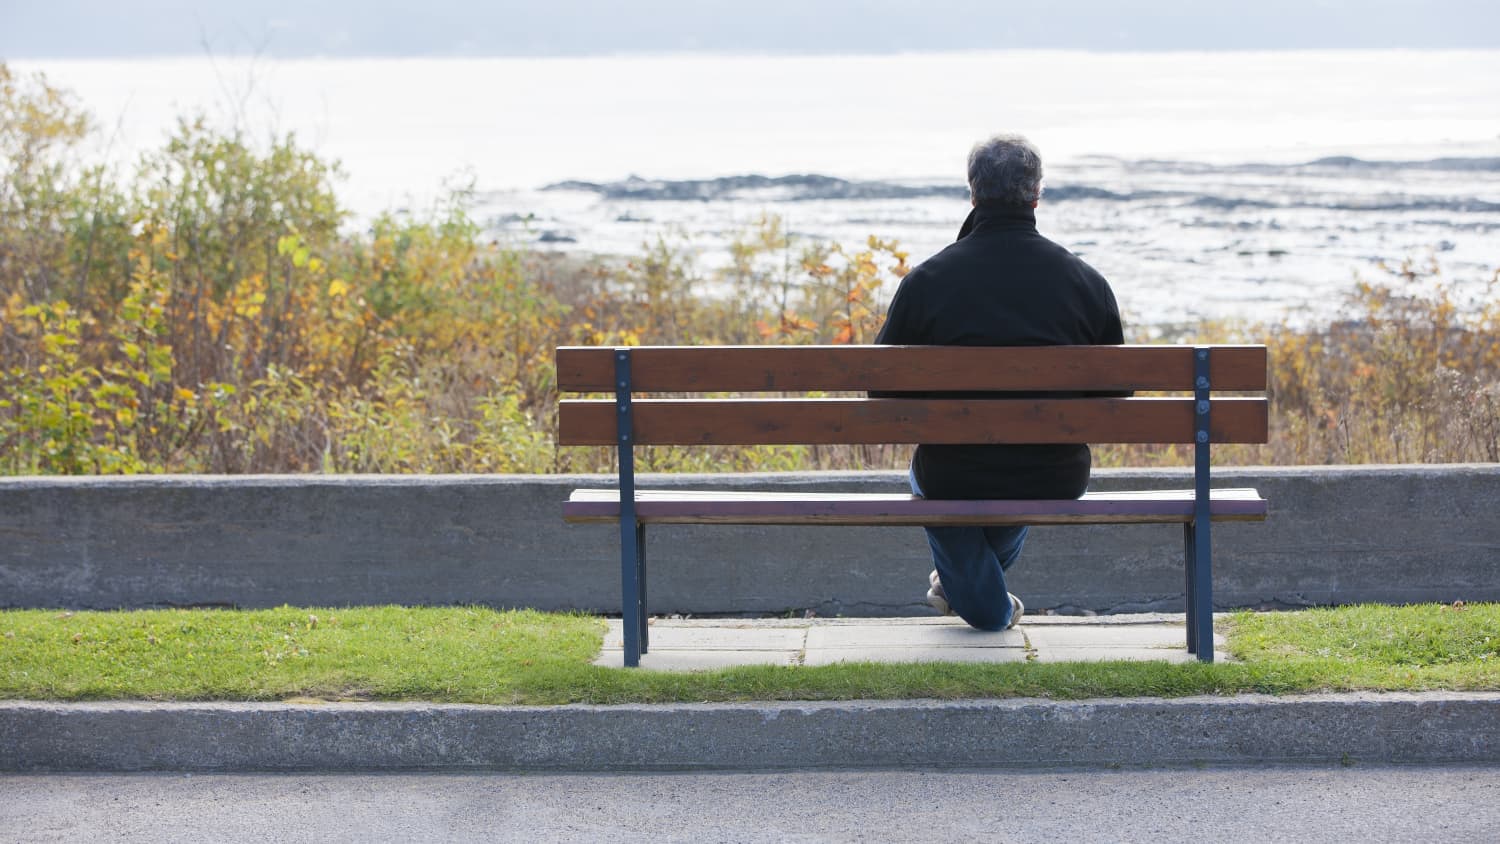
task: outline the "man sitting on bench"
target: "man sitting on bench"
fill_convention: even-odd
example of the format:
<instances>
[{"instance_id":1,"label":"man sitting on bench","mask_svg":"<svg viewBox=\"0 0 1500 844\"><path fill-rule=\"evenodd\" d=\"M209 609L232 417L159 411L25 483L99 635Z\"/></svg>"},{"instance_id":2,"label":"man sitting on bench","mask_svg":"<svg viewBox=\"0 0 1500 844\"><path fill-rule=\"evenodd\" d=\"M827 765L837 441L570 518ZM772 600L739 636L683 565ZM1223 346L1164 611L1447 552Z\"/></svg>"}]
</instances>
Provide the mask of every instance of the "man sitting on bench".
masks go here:
<instances>
[{"instance_id":1,"label":"man sitting on bench","mask_svg":"<svg viewBox=\"0 0 1500 844\"><path fill-rule=\"evenodd\" d=\"M1103 276L1067 249L1038 234L1034 212L1042 192L1042 167L1038 151L1022 136L1000 135L975 145L968 158L968 178L973 208L955 243L920 264L904 278L894 295L877 344L965 346L1122 345L1122 324L1113 292ZM916 448L909 476L914 494L935 499L1072 499L1084 493L1092 463L1088 445L920 445ZM928 602L944 614L956 614L975 629L1000 630L1015 626L1025 607L1006 587L1005 574L1021 553L1027 532L1026 526L925 528L936 566L929 579Z\"/></svg>"}]
</instances>

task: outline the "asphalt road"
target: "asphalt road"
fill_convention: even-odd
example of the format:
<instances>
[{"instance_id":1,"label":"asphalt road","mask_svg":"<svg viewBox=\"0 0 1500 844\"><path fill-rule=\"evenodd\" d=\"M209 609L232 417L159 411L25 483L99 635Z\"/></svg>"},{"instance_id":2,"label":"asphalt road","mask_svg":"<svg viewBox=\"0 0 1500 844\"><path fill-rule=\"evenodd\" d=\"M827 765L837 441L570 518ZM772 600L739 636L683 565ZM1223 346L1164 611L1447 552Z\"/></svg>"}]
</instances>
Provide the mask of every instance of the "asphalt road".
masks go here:
<instances>
[{"instance_id":1,"label":"asphalt road","mask_svg":"<svg viewBox=\"0 0 1500 844\"><path fill-rule=\"evenodd\" d=\"M610 841L914 841L939 840L1035 841L1043 837L1079 842L1160 840L1165 836L1203 841L1388 841L1489 842L1500 840L1500 768L1471 766L1279 767L1157 770L973 771L798 771L775 773L556 775L446 774L316 775L0 775L0 840L7 841Z\"/></svg>"}]
</instances>

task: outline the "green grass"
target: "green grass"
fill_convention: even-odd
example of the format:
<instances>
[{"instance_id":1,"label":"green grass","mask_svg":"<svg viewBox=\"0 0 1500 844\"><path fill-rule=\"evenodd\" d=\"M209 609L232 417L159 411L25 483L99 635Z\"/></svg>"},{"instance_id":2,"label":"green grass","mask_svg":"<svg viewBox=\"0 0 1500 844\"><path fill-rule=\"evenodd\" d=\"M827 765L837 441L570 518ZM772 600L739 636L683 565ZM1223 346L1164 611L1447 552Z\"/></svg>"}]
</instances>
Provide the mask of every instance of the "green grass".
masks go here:
<instances>
[{"instance_id":1,"label":"green grass","mask_svg":"<svg viewBox=\"0 0 1500 844\"><path fill-rule=\"evenodd\" d=\"M119 612L0 611L0 698L63 700L406 700L527 704L1040 696L1053 698L1365 690L1500 690L1500 604L1455 607L1429 605L1401 607L1364 606L1286 613L1243 613L1225 623L1230 649L1243 662L1208 665L1127 662L1042 664L849 664L821 667L749 667L690 674L599 668L590 664L603 636L603 622L584 615L462 608L371 607L336 609L283 608L257 611L183 610Z\"/></svg>"}]
</instances>

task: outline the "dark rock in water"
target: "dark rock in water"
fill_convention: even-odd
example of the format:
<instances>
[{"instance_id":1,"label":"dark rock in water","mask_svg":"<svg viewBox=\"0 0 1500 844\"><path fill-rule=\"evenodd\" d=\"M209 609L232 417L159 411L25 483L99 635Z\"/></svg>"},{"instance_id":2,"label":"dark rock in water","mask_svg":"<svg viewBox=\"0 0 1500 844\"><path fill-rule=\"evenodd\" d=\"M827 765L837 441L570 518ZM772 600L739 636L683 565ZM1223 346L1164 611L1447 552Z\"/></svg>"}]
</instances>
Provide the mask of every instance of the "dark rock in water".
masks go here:
<instances>
[{"instance_id":1,"label":"dark rock in water","mask_svg":"<svg viewBox=\"0 0 1500 844\"><path fill-rule=\"evenodd\" d=\"M538 242L543 243L578 243L577 238L551 230L548 230L541 233L538 238Z\"/></svg>"},{"instance_id":2,"label":"dark rock in water","mask_svg":"<svg viewBox=\"0 0 1500 844\"><path fill-rule=\"evenodd\" d=\"M1220 210L1234 210L1242 208L1259 209L1272 209L1278 207L1276 203L1251 198L1204 195L1197 197L1190 201L1190 206Z\"/></svg>"},{"instance_id":3,"label":"dark rock in water","mask_svg":"<svg viewBox=\"0 0 1500 844\"><path fill-rule=\"evenodd\" d=\"M1500 157L1445 157L1427 160L1405 161L1367 160L1349 156L1330 156L1311 161L1305 166L1340 167L1350 169L1402 169L1440 171L1500 171Z\"/></svg>"},{"instance_id":4,"label":"dark rock in water","mask_svg":"<svg viewBox=\"0 0 1500 844\"><path fill-rule=\"evenodd\" d=\"M544 186L543 191L580 191L596 193L607 199L651 201L708 201L744 198L745 194L768 193L777 199L792 201L840 199L895 199L933 197L967 198L967 188L962 185L911 185L877 181L855 181L815 174L801 174L773 177L752 174L699 180L652 180L633 175L622 181L599 183L580 181L565 181Z\"/></svg>"},{"instance_id":5,"label":"dark rock in water","mask_svg":"<svg viewBox=\"0 0 1500 844\"><path fill-rule=\"evenodd\" d=\"M965 201L969 198L965 184L910 184L881 181L857 181L816 174L798 174L776 177L752 174L699 180L652 180L633 175L621 181L599 183L573 180L554 183L543 187L544 191L578 191L594 193L611 200L664 201L716 201L754 198L757 193L764 198L788 201L829 200L878 200L924 198L948 198ZM1125 201L1174 196L1178 194L1160 191L1137 191L1122 193L1087 185L1062 185L1046 187L1044 198L1049 201L1090 200Z\"/></svg>"},{"instance_id":6,"label":"dark rock in water","mask_svg":"<svg viewBox=\"0 0 1500 844\"><path fill-rule=\"evenodd\" d=\"M1329 156L1308 162L1308 166L1346 167L1346 168L1379 166L1374 162L1368 161L1350 156Z\"/></svg>"},{"instance_id":7,"label":"dark rock in water","mask_svg":"<svg viewBox=\"0 0 1500 844\"><path fill-rule=\"evenodd\" d=\"M566 181L546 185L541 191L585 191L613 201L755 201L880 200L934 198L968 201L966 184L925 184L850 180L818 174L798 174L774 177L753 174L696 180L658 180L632 175L622 181L606 182ZM1043 200L1054 203L1072 201L1129 202L1160 200L1215 211L1272 210L1286 208L1319 208L1354 212L1437 211L1456 213L1488 213L1500 211L1500 203L1471 197L1414 197L1395 195L1349 199L1330 198L1324 201L1309 201L1292 198L1277 200L1241 195L1208 194L1182 190L1135 190L1120 192L1085 184L1047 186ZM1335 167L1347 169L1406 168L1432 170L1500 170L1500 158L1448 158L1409 162L1370 161L1338 155L1303 164L1276 165L1264 164L1231 165L1226 167L1158 161L1137 162L1131 166L1198 172L1274 172L1294 175L1310 167ZM617 222L653 222L625 211L617 218Z\"/></svg>"},{"instance_id":8,"label":"dark rock in water","mask_svg":"<svg viewBox=\"0 0 1500 844\"><path fill-rule=\"evenodd\" d=\"M1473 198L1459 197L1416 197L1390 196L1376 199L1358 200L1345 203L1330 203L1326 205L1301 204L1305 207L1324 207L1339 210L1377 212L1406 211L1436 211L1462 213L1492 213L1500 210L1500 203Z\"/></svg>"},{"instance_id":9,"label":"dark rock in water","mask_svg":"<svg viewBox=\"0 0 1500 844\"><path fill-rule=\"evenodd\" d=\"M1154 198L1165 194L1155 191L1144 191L1125 194L1085 185L1064 185L1044 187L1043 196L1044 201L1059 201L1093 199L1120 201L1136 199Z\"/></svg>"},{"instance_id":10,"label":"dark rock in water","mask_svg":"<svg viewBox=\"0 0 1500 844\"><path fill-rule=\"evenodd\" d=\"M1310 168L1337 169L1353 171L1404 170L1433 171L1481 172L1500 172L1500 157L1444 157L1421 160L1384 160L1366 159L1345 155L1323 157L1300 163L1247 162L1227 164L1161 159L1144 159L1125 162L1130 169L1142 172L1163 172L1192 175L1248 173L1255 174L1282 175L1294 174Z\"/></svg>"},{"instance_id":11,"label":"dark rock in water","mask_svg":"<svg viewBox=\"0 0 1500 844\"><path fill-rule=\"evenodd\" d=\"M505 226L532 223L535 219L534 213L507 213L505 214L492 216L487 223L492 226Z\"/></svg>"}]
</instances>

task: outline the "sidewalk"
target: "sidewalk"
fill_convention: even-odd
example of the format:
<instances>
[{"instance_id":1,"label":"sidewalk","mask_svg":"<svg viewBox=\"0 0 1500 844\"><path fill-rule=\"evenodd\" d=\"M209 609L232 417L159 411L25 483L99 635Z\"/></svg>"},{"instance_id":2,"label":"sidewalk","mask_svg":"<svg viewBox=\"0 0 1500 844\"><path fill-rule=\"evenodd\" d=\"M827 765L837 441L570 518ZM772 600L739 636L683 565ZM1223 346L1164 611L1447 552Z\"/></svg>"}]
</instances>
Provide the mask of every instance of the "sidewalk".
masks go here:
<instances>
[{"instance_id":1,"label":"sidewalk","mask_svg":"<svg viewBox=\"0 0 1500 844\"><path fill-rule=\"evenodd\" d=\"M1154 613L1087 617L1027 615L1015 629L996 633L974 630L956 618L712 619L652 618L650 625L650 651L642 656L642 668L671 671L690 671L759 664L820 666L840 662L1023 662L1123 660L1162 660L1181 663L1197 659L1186 651L1183 615ZM618 667L623 663L622 621L613 618L596 665ZM1215 635L1216 660L1227 660L1222 636Z\"/></svg>"}]
</instances>

